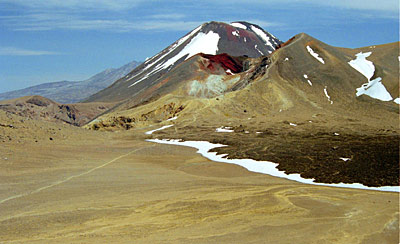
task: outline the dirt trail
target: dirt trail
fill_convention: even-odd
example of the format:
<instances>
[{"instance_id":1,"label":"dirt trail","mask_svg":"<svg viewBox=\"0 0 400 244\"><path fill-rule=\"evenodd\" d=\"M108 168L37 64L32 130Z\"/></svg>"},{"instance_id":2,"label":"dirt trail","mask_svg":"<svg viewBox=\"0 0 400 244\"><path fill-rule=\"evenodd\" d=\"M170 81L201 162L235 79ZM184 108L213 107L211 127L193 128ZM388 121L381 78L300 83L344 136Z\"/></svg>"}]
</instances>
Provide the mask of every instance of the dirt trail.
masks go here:
<instances>
[{"instance_id":1,"label":"dirt trail","mask_svg":"<svg viewBox=\"0 0 400 244\"><path fill-rule=\"evenodd\" d=\"M379 242L398 243L398 194L306 185L283 179L249 172L240 166L212 162L196 154L196 149L143 142L143 130L139 134L125 133L116 134L111 144L104 137L101 142L84 139L85 149L80 145L51 145L59 157L54 163L58 167L46 181L54 183L43 186L43 181L38 180L48 173L49 164L41 165L35 162L50 162L55 156L44 146L39 154L37 148L24 148L30 156L29 160L21 157L21 164L30 169L29 177L37 180L36 186L26 193L3 199L0 206L0 243L7 243L250 243L375 243ZM17 182L24 178L12 173L2 185ZM72 169L77 173L62 180L56 181ZM100 159L107 162L95 165ZM9 188L2 187L2 194Z\"/></svg>"},{"instance_id":2,"label":"dirt trail","mask_svg":"<svg viewBox=\"0 0 400 244\"><path fill-rule=\"evenodd\" d=\"M32 191L12 196L2 200L0 200L0 204L2 204L6 202L17 198L24 197L29 195L38 193L42 191L50 188L67 182L78 177L82 177L83 176L91 173L96 170L100 169L107 166L112 163L118 160L134 153L140 150L142 150L148 147L143 147L145 148L141 148L135 149L125 154L115 158L99 166L93 168L87 171L74 175L68 177L63 180L58 181L48 185L44 186ZM149 147L153 147L154 145L150 146Z\"/></svg>"}]
</instances>

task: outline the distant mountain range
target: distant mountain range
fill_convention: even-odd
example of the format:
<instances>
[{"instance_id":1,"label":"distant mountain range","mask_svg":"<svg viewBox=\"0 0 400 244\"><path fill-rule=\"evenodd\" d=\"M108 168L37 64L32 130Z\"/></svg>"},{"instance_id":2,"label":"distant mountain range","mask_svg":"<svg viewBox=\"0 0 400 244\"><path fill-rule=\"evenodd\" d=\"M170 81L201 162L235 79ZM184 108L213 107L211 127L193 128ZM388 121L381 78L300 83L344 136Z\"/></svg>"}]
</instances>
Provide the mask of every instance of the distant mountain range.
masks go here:
<instances>
[{"instance_id":1,"label":"distant mountain range","mask_svg":"<svg viewBox=\"0 0 400 244\"><path fill-rule=\"evenodd\" d=\"M117 80L130 72L141 63L139 62L133 61L119 68L113 68L107 69L83 81L67 81L51 82L38 85L18 90L8 92L0 94L0 100L7 100L25 96L38 95L48 98L60 103L76 103L107 87Z\"/></svg>"}]
</instances>

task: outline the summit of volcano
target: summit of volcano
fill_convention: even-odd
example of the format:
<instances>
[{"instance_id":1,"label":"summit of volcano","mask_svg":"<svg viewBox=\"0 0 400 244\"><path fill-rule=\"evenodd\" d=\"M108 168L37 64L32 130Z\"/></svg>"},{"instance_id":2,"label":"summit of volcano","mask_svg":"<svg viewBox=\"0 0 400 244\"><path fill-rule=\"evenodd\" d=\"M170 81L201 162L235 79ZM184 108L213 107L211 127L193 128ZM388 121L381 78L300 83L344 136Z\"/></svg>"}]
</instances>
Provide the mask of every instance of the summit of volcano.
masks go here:
<instances>
[{"instance_id":1,"label":"summit of volcano","mask_svg":"<svg viewBox=\"0 0 400 244\"><path fill-rule=\"evenodd\" d=\"M302 177L315 179L319 182L336 183L361 183L368 186L398 185L398 119L399 109L397 104L399 95L397 60L398 43L353 49L333 47L302 32L284 43L279 44L273 52L258 57L236 56L229 53L213 54L198 53L182 61L155 80L139 81L143 86L113 109L89 123L86 127L97 130L137 129L150 126L176 125L156 134L162 137L189 140L205 140L230 145L216 150L235 158L250 158L280 163L278 168L288 173L299 173ZM149 74L158 72L166 61L146 70ZM228 136L215 129L229 127L235 132ZM118 80L113 86L120 86L127 80ZM344 165L343 158L352 160Z\"/></svg>"},{"instance_id":2,"label":"summit of volcano","mask_svg":"<svg viewBox=\"0 0 400 244\"><path fill-rule=\"evenodd\" d=\"M283 43L280 40L257 25L246 22L234 22L230 24L219 22L208 22L199 26L157 54L147 60L124 77L120 79L107 88L89 97L86 101L90 102L99 101L104 101L111 102L120 101L134 97L137 93L149 87L159 83L162 76L172 70L180 64L199 53L211 55L226 53L233 56L239 56L258 57L270 54Z\"/></svg>"}]
</instances>

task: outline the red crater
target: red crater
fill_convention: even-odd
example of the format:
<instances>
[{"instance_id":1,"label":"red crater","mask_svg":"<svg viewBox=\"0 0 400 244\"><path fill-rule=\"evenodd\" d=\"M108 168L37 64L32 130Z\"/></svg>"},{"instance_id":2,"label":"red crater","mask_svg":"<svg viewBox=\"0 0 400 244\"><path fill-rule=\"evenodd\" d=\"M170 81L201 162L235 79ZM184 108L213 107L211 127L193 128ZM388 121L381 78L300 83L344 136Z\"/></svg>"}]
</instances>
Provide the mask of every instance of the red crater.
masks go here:
<instances>
[{"instance_id":1,"label":"red crater","mask_svg":"<svg viewBox=\"0 0 400 244\"><path fill-rule=\"evenodd\" d=\"M238 73L242 72L243 68L243 66L241 62L237 59L225 53L220 54L216 55L212 55L201 53L200 52L200 56L209 60L209 64L207 68L213 71L218 66L222 67L225 71L229 70L233 73Z\"/></svg>"}]
</instances>

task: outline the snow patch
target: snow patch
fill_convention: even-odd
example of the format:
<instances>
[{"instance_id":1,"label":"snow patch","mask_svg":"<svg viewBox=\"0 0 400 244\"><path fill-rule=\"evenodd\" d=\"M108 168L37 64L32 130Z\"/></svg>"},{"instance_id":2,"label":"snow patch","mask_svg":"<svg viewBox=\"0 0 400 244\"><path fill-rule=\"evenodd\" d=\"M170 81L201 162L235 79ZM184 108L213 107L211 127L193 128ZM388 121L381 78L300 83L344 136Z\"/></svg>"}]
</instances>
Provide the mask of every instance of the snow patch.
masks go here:
<instances>
[{"instance_id":1,"label":"snow patch","mask_svg":"<svg viewBox=\"0 0 400 244\"><path fill-rule=\"evenodd\" d=\"M374 74L375 70L374 63L366 59L368 57L373 53L371 52L364 53L360 52L360 53L356 54L356 59L349 62L349 65L365 76L368 80L368 83L365 83L360 87L356 89L356 95L357 97L361 95L367 95L373 98L383 101L390 101L393 99L390 94L385 87L381 82L382 78L378 76L375 80L370 80Z\"/></svg>"},{"instance_id":2,"label":"snow patch","mask_svg":"<svg viewBox=\"0 0 400 244\"><path fill-rule=\"evenodd\" d=\"M324 64L325 64L324 60L320 57L319 56L316 52L314 52L312 48L309 46L306 47L309 53L316 59L320 62Z\"/></svg>"},{"instance_id":3,"label":"snow patch","mask_svg":"<svg viewBox=\"0 0 400 244\"><path fill-rule=\"evenodd\" d=\"M185 60L197 54L202 52L202 53L215 55L218 50L218 44L220 37L216 32L211 31L206 34L202 32L198 33L179 53L170 59L163 63L157 65L154 69L139 80L128 87L130 87L142 81L161 70L168 68L173 65L177 61L185 56L186 56ZM166 54L161 57L153 63L156 63L177 48L181 44L188 39L191 35L188 35L189 37L186 37L179 40L178 43L173 46ZM149 65L150 67L154 65Z\"/></svg>"},{"instance_id":4,"label":"snow patch","mask_svg":"<svg viewBox=\"0 0 400 244\"><path fill-rule=\"evenodd\" d=\"M255 45L255 49L262 55L264 55L263 52L262 52L259 50L257 45Z\"/></svg>"},{"instance_id":5,"label":"snow patch","mask_svg":"<svg viewBox=\"0 0 400 244\"><path fill-rule=\"evenodd\" d=\"M252 25L251 24L251 29L263 40L266 44L274 49L275 49L273 44L270 41L270 37L262 30Z\"/></svg>"},{"instance_id":6,"label":"snow patch","mask_svg":"<svg viewBox=\"0 0 400 244\"><path fill-rule=\"evenodd\" d=\"M185 60L197 54L203 52L201 53L216 55L216 54L218 50L218 44L220 37L216 32L211 31L206 34L201 32L197 34L185 48L178 54L164 63L161 67L165 68L170 66L183 57L186 56Z\"/></svg>"},{"instance_id":7,"label":"snow patch","mask_svg":"<svg viewBox=\"0 0 400 244\"><path fill-rule=\"evenodd\" d=\"M151 67L155 64L157 63L172 52L178 48L176 47L178 47L189 39L197 33L202 27L202 25L199 26L187 35L180 39L176 42L170 46L170 47L165 54L161 55L156 61L152 62L152 64L145 67L145 71L146 70ZM157 57L157 55L155 55L149 60L147 61L150 61Z\"/></svg>"},{"instance_id":8,"label":"snow patch","mask_svg":"<svg viewBox=\"0 0 400 244\"><path fill-rule=\"evenodd\" d=\"M166 129L167 128L174 126L172 125L167 125L165 126L164 126L160 128L145 132L145 134L150 135L154 132Z\"/></svg>"},{"instance_id":9,"label":"snow patch","mask_svg":"<svg viewBox=\"0 0 400 244\"><path fill-rule=\"evenodd\" d=\"M226 154L218 156L216 152L208 152L214 148L227 146L222 144L214 144L207 141L192 141L172 140L168 140L152 139L147 141L163 144L177 145L196 148L198 153L207 158L213 161L218 162L233 164L241 166L252 172L262 173L277 177L284 178L307 184L311 184L315 185L337 187L351 188L382 191L399 192L400 188L399 186L368 187L358 183L347 184L343 183L335 184L320 183L314 182L314 179L306 179L301 177L300 174L291 174L287 175L282 171L280 171L276 168L278 164L272 162L266 161L258 161L251 159L231 159L225 158Z\"/></svg>"},{"instance_id":10,"label":"snow patch","mask_svg":"<svg viewBox=\"0 0 400 244\"><path fill-rule=\"evenodd\" d=\"M324 91L325 96L327 97L329 102L332 104L333 104L333 101L331 101L331 98L328 94L327 90L327 86L325 86Z\"/></svg>"},{"instance_id":11,"label":"snow patch","mask_svg":"<svg viewBox=\"0 0 400 244\"><path fill-rule=\"evenodd\" d=\"M239 32L238 30L234 30L236 31L232 31L232 35L239 37L240 37Z\"/></svg>"},{"instance_id":12,"label":"snow patch","mask_svg":"<svg viewBox=\"0 0 400 244\"><path fill-rule=\"evenodd\" d=\"M383 101L391 101L392 99L390 93L386 90L385 86L381 83L381 77L379 77L375 79L364 84L359 88L356 89L356 96L359 96L364 94L376 99Z\"/></svg>"},{"instance_id":13,"label":"snow patch","mask_svg":"<svg viewBox=\"0 0 400 244\"><path fill-rule=\"evenodd\" d=\"M248 28L244 25L240 23L234 22L230 24L232 26L243 29L247 29Z\"/></svg>"},{"instance_id":14,"label":"snow patch","mask_svg":"<svg viewBox=\"0 0 400 244\"><path fill-rule=\"evenodd\" d=\"M348 62L351 67L352 67L365 76L368 80L369 81L372 77L375 71L375 68L373 62L367 60L366 58L370 56L372 53L373 52L368 52L364 53L360 52L361 53L356 54L356 59Z\"/></svg>"},{"instance_id":15,"label":"snow patch","mask_svg":"<svg viewBox=\"0 0 400 244\"><path fill-rule=\"evenodd\" d=\"M166 50L164 54L161 53L152 57L145 62L145 67L139 72L138 73L127 80L128 81L138 76L143 73L147 70L152 67L164 58L175 50L182 44L197 33L202 27L202 24L195 29L191 32L177 41L169 47L167 51ZM151 74L155 73L164 68L166 67L160 65L162 64L158 64L149 74L147 74L139 80L129 86L130 87L131 87L144 80L150 76Z\"/></svg>"},{"instance_id":16,"label":"snow patch","mask_svg":"<svg viewBox=\"0 0 400 244\"><path fill-rule=\"evenodd\" d=\"M303 76L306 80L307 79L308 84L311 86L313 85L311 81L308 79L308 75L304 74Z\"/></svg>"},{"instance_id":17,"label":"snow patch","mask_svg":"<svg viewBox=\"0 0 400 244\"><path fill-rule=\"evenodd\" d=\"M334 134L335 136L339 136L340 134L335 132Z\"/></svg>"},{"instance_id":18,"label":"snow patch","mask_svg":"<svg viewBox=\"0 0 400 244\"><path fill-rule=\"evenodd\" d=\"M142 69L141 71L136 74L132 76L128 79L125 81L129 81L133 79L141 74L146 70ZM133 86L134 85L130 85L129 87Z\"/></svg>"},{"instance_id":19,"label":"snow patch","mask_svg":"<svg viewBox=\"0 0 400 244\"><path fill-rule=\"evenodd\" d=\"M348 158L340 157L340 159L346 162L352 159Z\"/></svg>"},{"instance_id":20,"label":"snow patch","mask_svg":"<svg viewBox=\"0 0 400 244\"><path fill-rule=\"evenodd\" d=\"M400 98L397 98L392 101L398 104L400 104Z\"/></svg>"},{"instance_id":21,"label":"snow patch","mask_svg":"<svg viewBox=\"0 0 400 244\"><path fill-rule=\"evenodd\" d=\"M227 71L226 69L226 74L230 75L234 75L234 74L229 68Z\"/></svg>"},{"instance_id":22,"label":"snow patch","mask_svg":"<svg viewBox=\"0 0 400 244\"><path fill-rule=\"evenodd\" d=\"M151 73L146 75L129 86L130 87L131 87L148 78L150 74L155 73L153 72ZM129 80L134 78L135 77L131 77Z\"/></svg>"},{"instance_id":23,"label":"snow patch","mask_svg":"<svg viewBox=\"0 0 400 244\"><path fill-rule=\"evenodd\" d=\"M222 127L216 129L216 132L230 133L235 131L230 127L226 127L222 126Z\"/></svg>"},{"instance_id":24,"label":"snow patch","mask_svg":"<svg viewBox=\"0 0 400 244\"><path fill-rule=\"evenodd\" d=\"M285 61L289 61L289 58L286 57L284 60Z\"/></svg>"},{"instance_id":25,"label":"snow patch","mask_svg":"<svg viewBox=\"0 0 400 244\"><path fill-rule=\"evenodd\" d=\"M166 120L168 121L172 121L177 119L179 117L176 116L174 117L173 117L169 119Z\"/></svg>"},{"instance_id":26,"label":"snow patch","mask_svg":"<svg viewBox=\"0 0 400 244\"><path fill-rule=\"evenodd\" d=\"M294 123L289 123L289 125L296 127L298 125Z\"/></svg>"}]
</instances>

